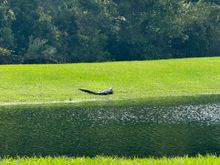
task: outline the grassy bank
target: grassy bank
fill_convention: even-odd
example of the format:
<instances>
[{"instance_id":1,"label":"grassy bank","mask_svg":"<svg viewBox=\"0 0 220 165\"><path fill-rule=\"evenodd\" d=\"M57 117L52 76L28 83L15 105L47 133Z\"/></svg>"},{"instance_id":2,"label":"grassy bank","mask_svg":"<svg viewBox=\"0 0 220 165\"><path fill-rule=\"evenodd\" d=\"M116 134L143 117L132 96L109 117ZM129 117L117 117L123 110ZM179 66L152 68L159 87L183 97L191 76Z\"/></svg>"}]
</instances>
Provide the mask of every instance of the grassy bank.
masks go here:
<instances>
[{"instance_id":1,"label":"grassy bank","mask_svg":"<svg viewBox=\"0 0 220 165\"><path fill-rule=\"evenodd\" d=\"M54 158L50 157L44 158L24 158L10 159L10 158L0 161L0 165L2 164L13 165L31 165L29 164L46 165L44 164L50 165L54 164L59 165L83 165L81 164L90 165L98 165L102 164L117 165L139 165L143 164L148 165L219 165L220 163L220 158L215 156L207 156L205 157L200 156L193 158L185 157L167 158L153 159L155 158L137 159L116 158L105 157L87 158L74 158L60 157Z\"/></svg>"},{"instance_id":2,"label":"grassy bank","mask_svg":"<svg viewBox=\"0 0 220 165\"><path fill-rule=\"evenodd\" d=\"M163 60L157 61L131 62L99 63L101 64L75 64L53 65L4 65L0 66L0 89L1 93L0 98L0 102L18 102L41 101L58 101L69 100L92 99L110 99L112 100L125 99L157 97L176 96L185 96L209 94L220 94L220 58L195 58L193 59ZM76 89L81 88L87 88L93 90L101 90L109 87L113 87L115 94L111 96L103 97L92 96L82 93Z\"/></svg>"}]
</instances>

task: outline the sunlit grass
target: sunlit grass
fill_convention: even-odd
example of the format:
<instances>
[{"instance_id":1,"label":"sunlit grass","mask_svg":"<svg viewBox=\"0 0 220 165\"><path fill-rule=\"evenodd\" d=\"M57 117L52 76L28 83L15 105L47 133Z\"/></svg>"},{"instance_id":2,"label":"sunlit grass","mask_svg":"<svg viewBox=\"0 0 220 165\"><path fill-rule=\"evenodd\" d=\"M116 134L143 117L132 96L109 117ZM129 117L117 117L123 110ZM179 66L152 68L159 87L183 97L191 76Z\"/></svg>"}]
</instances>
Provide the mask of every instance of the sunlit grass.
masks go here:
<instances>
[{"instance_id":1,"label":"sunlit grass","mask_svg":"<svg viewBox=\"0 0 220 165\"><path fill-rule=\"evenodd\" d=\"M140 159L136 158L132 159L124 158L101 157L91 158L77 158L59 157L51 158L53 157L39 158L20 158L14 159L10 158L4 159L0 161L0 164L5 165L5 164L10 165L72 165L99 165L103 164L104 165L219 165L220 163L220 158L216 156L206 156L204 157L202 156L192 158L188 157L162 158L150 158Z\"/></svg>"},{"instance_id":2,"label":"sunlit grass","mask_svg":"<svg viewBox=\"0 0 220 165\"><path fill-rule=\"evenodd\" d=\"M89 99L110 99L114 100L123 99L144 98L166 96L187 96L205 94L220 94L220 57L217 58L202 58L170 60L149 61L137 62L118 62L87 64L71 64L49 65L4 65L0 66L0 102L34 101L55 101ZM111 96L99 97L85 94L77 90L79 88L85 88L98 91L109 87L113 87L115 94Z\"/></svg>"}]
</instances>

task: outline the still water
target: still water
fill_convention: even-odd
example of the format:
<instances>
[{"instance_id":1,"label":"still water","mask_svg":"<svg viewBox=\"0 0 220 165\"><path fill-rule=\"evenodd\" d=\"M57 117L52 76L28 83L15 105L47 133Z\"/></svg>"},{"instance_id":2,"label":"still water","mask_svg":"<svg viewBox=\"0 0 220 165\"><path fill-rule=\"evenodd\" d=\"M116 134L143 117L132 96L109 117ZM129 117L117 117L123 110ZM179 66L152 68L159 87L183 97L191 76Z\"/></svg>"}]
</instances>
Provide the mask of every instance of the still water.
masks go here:
<instances>
[{"instance_id":1,"label":"still water","mask_svg":"<svg viewBox=\"0 0 220 165\"><path fill-rule=\"evenodd\" d=\"M107 155L112 156L136 156L140 157L153 156L175 156L205 154L220 154L220 103L205 103L207 104L157 105L137 104L133 105L113 106L109 105L105 106L87 106L83 107L79 106L44 106L40 107L36 106L25 106L6 108L0 107L0 155L3 156L7 155L14 156L18 155L22 156L43 155L41 156L52 155L85 156Z\"/></svg>"}]
</instances>

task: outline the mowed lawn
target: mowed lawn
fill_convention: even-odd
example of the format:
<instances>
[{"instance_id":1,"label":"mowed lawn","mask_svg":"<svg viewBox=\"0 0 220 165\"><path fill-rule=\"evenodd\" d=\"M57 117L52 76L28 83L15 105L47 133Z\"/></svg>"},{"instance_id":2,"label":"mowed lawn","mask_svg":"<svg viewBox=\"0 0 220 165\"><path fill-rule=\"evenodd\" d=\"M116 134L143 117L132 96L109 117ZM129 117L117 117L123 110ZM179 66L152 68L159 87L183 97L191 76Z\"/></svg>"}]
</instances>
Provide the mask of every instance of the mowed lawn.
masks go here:
<instances>
[{"instance_id":1,"label":"mowed lawn","mask_svg":"<svg viewBox=\"0 0 220 165\"><path fill-rule=\"evenodd\" d=\"M69 64L47 65L0 65L0 102L21 102L44 101L58 101L71 100L94 99L104 99L119 100L140 98L175 96L186 96L212 94L220 94L220 60L219 56L214 58L198 58L188 59L166 60L153 61L131 62L120 62L98 63ZM84 88L97 91L110 87L113 87L115 94L110 96L95 96L86 94L79 91L78 88Z\"/></svg>"},{"instance_id":2,"label":"mowed lawn","mask_svg":"<svg viewBox=\"0 0 220 165\"><path fill-rule=\"evenodd\" d=\"M199 157L192 158L186 157L166 158L161 158L157 159L153 158L139 159L114 158L103 157L89 158L76 158L58 157L54 158L50 157L44 158L26 158L10 159L10 158L0 161L0 165L6 165L4 164L11 165L62 165L112 165L219 165L220 163L220 158L215 156L207 156L203 157L201 156L197 156Z\"/></svg>"}]
</instances>

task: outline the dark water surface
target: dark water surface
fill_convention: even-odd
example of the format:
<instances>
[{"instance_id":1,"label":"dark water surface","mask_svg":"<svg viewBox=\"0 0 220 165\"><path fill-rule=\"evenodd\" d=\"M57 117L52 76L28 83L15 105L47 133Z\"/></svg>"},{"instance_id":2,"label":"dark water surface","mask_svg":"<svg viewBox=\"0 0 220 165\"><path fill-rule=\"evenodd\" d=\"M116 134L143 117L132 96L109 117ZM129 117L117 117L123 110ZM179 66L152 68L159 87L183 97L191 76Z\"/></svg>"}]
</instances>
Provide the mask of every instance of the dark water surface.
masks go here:
<instances>
[{"instance_id":1,"label":"dark water surface","mask_svg":"<svg viewBox=\"0 0 220 165\"><path fill-rule=\"evenodd\" d=\"M205 154L220 154L220 103L216 102L214 103L207 103L189 104L187 103L175 105L169 104L152 105L145 104L115 105L77 106L73 105L45 106L5 106L0 107L0 156L10 155L11 156L54 155L83 156L109 155L124 156L137 156L141 157L152 156L175 156Z\"/></svg>"}]
</instances>

